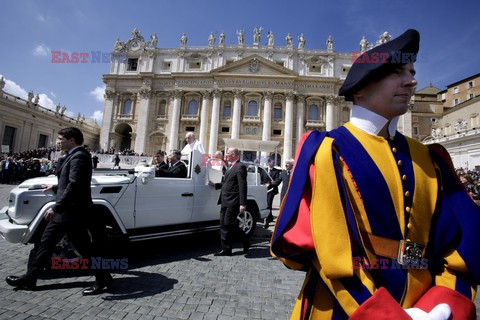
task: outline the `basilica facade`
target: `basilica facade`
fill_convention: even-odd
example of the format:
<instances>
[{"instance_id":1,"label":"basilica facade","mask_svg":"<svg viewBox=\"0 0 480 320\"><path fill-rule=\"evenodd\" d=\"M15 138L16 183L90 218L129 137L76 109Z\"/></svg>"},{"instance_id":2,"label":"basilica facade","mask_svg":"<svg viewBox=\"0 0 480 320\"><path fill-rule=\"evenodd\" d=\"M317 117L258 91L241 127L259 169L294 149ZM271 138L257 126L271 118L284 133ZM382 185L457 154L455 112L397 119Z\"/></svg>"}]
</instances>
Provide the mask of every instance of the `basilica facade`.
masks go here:
<instances>
[{"instance_id":1,"label":"basilica facade","mask_svg":"<svg viewBox=\"0 0 480 320\"><path fill-rule=\"evenodd\" d=\"M294 41L289 33L282 41L276 40L272 30L263 36L260 28L255 28L250 45L245 39L243 30L238 30L232 45L223 33L206 37L206 46L188 46L188 37L183 33L178 48L157 48L158 39L155 34L147 42L137 29L133 30L130 39L124 42L116 41L109 74L104 75L103 80L106 85L104 115L100 136L100 148L121 150L132 149L139 154L153 154L158 150L169 150L183 147L185 134L190 131L194 132L208 153L212 154L229 146L228 141L243 140L257 140L276 145L275 150L243 150L244 156L271 156L274 152L281 161L294 157L296 145L304 132L311 129L330 130L349 120L351 104L338 97L337 93L351 66L352 53L335 51L332 37L328 38L324 49L307 49L305 36L301 35Z\"/></svg>"}]
</instances>

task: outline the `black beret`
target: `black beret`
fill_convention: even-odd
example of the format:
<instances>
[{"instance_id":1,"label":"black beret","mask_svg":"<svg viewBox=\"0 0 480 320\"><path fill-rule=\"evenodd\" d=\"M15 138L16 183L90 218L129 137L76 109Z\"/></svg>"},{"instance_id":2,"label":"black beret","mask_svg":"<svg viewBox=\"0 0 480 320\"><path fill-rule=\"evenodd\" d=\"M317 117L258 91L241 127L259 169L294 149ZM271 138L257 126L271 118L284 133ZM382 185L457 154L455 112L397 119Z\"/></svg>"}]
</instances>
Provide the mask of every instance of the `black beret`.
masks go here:
<instances>
[{"instance_id":1,"label":"black beret","mask_svg":"<svg viewBox=\"0 0 480 320\"><path fill-rule=\"evenodd\" d=\"M395 69L405 64L415 62L419 48L420 35L415 29L409 29L400 36L385 43L377 46L365 52L356 59L353 64L343 84L339 90L339 95L344 96L347 101L353 101L353 95L371 81L376 79L380 79L392 72Z\"/></svg>"}]
</instances>

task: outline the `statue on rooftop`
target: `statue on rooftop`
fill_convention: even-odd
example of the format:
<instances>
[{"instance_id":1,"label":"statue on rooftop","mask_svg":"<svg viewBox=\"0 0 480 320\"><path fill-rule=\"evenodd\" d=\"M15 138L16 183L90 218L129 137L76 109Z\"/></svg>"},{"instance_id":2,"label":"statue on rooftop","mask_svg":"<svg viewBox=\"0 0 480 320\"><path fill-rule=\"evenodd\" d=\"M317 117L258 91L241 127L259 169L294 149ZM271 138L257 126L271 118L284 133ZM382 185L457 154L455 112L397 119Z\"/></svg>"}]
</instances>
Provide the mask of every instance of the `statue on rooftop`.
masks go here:
<instances>
[{"instance_id":1,"label":"statue on rooftop","mask_svg":"<svg viewBox=\"0 0 480 320\"><path fill-rule=\"evenodd\" d=\"M237 34L238 45L242 45L243 47L244 41L244 30L240 29L242 30L237 30L236 34Z\"/></svg>"},{"instance_id":2,"label":"statue on rooftop","mask_svg":"<svg viewBox=\"0 0 480 320\"><path fill-rule=\"evenodd\" d=\"M222 31L219 36L219 45L222 46L225 44L225 33Z\"/></svg>"},{"instance_id":3,"label":"statue on rooftop","mask_svg":"<svg viewBox=\"0 0 480 320\"><path fill-rule=\"evenodd\" d=\"M210 46L214 46L216 38L213 32L211 32L208 38L209 47Z\"/></svg>"},{"instance_id":4,"label":"statue on rooftop","mask_svg":"<svg viewBox=\"0 0 480 320\"><path fill-rule=\"evenodd\" d=\"M293 41L292 37L290 33L288 33L285 39L286 41L287 48L288 47L292 47L293 45Z\"/></svg>"},{"instance_id":5,"label":"statue on rooftop","mask_svg":"<svg viewBox=\"0 0 480 320\"><path fill-rule=\"evenodd\" d=\"M298 38L299 43L298 45L298 49L304 49L306 42L306 40L303 34L303 32Z\"/></svg>"},{"instance_id":6,"label":"statue on rooftop","mask_svg":"<svg viewBox=\"0 0 480 320\"><path fill-rule=\"evenodd\" d=\"M183 33L180 39L180 43L182 47L185 47L187 43L188 38L187 37L186 33Z\"/></svg>"}]
</instances>

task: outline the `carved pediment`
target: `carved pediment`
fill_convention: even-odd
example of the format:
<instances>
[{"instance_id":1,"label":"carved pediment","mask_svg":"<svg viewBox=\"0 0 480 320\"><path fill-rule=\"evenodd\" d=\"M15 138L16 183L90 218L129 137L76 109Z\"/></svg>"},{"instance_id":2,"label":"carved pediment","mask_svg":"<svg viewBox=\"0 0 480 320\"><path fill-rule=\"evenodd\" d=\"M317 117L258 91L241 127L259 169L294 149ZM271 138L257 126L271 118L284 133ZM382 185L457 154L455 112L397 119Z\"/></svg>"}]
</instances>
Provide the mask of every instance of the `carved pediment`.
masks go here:
<instances>
[{"instance_id":1,"label":"carved pediment","mask_svg":"<svg viewBox=\"0 0 480 320\"><path fill-rule=\"evenodd\" d=\"M261 57L257 55L251 55L240 60L221 67L213 70L212 69L211 73L217 75L259 75L278 76L282 76L297 77L299 74L278 64Z\"/></svg>"}]
</instances>

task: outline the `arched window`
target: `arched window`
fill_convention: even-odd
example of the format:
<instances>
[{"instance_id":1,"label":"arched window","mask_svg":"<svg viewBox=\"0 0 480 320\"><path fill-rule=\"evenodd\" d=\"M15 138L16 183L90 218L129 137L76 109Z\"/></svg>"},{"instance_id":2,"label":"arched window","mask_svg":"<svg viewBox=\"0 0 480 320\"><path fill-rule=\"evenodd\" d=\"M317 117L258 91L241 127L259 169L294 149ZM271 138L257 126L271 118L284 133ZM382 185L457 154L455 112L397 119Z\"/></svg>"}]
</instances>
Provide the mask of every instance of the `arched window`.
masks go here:
<instances>
[{"instance_id":1,"label":"arched window","mask_svg":"<svg viewBox=\"0 0 480 320\"><path fill-rule=\"evenodd\" d=\"M228 100L224 102L223 117L226 118L230 118L231 116L231 102L232 101Z\"/></svg>"},{"instance_id":2,"label":"arched window","mask_svg":"<svg viewBox=\"0 0 480 320\"><path fill-rule=\"evenodd\" d=\"M273 117L275 121L281 121L282 119L282 104L280 103L276 103L274 107L274 112Z\"/></svg>"},{"instance_id":3,"label":"arched window","mask_svg":"<svg viewBox=\"0 0 480 320\"><path fill-rule=\"evenodd\" d=\"M250 116L258 116L258 105L257 101L253 100L251 100L248 102L247 115Z\"/></svg>"},{"instance_id":4,"label":"arched window","mask_svg":"<svg viewBox=\"0 0 480 320\"><path fill-rule=\"evenodd\" d=\"M122 114L128 115L126 114L131 114L132 103L131 99L127 99L124 103L123 108L123 110Z\"/></svg>"},{"instance_id":5,"label":"arched window","mask_svg":"<svg viewBox=\"0 0 480 320\"><path fill-rule=\"evenodd\" d=\"M188 109L187 114L190 115L197 115L198 113L198 102L195 100L191 100L188 105Z\"/></svg>"},{"instance_id":6,"label":"arched window","mask_svg":"<svg viewBox=\"0 0 480 320\"><path fill-rule=\"evenodd\" d=\"M318 106L314 104L311 104L308 110L308 120L319 120L319 113Z\"/></svg>"},{"instance_id":7,"label":"arched window","mask_svg":"<svg viewBox=\"0 0 480 320\"><path fill-rule=\"evenodd\" d=\"M160 101L160 102L157 115L160 116L165 116L166 114L166 100L164 100Z\"/></svg>"}]
</instances>

